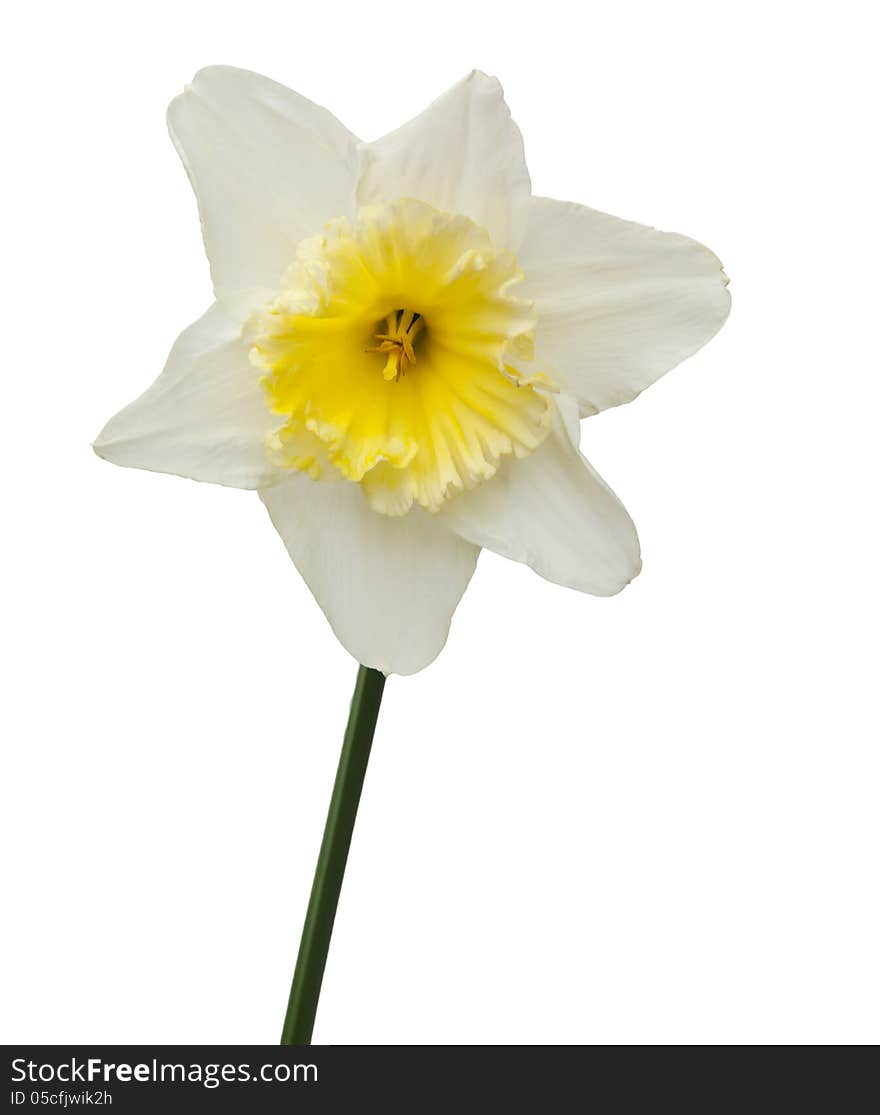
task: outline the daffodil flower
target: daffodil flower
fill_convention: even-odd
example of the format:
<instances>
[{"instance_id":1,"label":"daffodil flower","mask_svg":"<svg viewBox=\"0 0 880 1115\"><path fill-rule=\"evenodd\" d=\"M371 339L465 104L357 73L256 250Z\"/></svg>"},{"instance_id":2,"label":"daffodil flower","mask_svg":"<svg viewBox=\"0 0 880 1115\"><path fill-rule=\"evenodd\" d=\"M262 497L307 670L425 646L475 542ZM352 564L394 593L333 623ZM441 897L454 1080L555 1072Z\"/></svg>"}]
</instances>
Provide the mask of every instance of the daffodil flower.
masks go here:
<instances>
[{"instance_id":1,"label":"daffodil flower","mask_svg":"<svg viewBox=\"0 0 880 1115\"><path fill-rule=\"evenodd\" d=\"M520 137L497 81L475 71L413 120L378 141L363 144L327 111L259 75L219 66L201 71L169 108L169 129L196 191L216 302L180 335L157 382L107 424L94 445L99 455L118 464L258 491L293 560L346 648L361 664L303 933L282 1038L284 1045L310 1042L333 922L386 674L418 672L438 654L482 547L526 564L547 579L598 596L619 592L641 569L637 533L622 504L579 452L579 419L631 400L654 380L696 351L721 327L730 305L719 259L700 244L572 204L532 196Z\"/></svg>"},{"instance_id":2,"label":"daffodil flower","mask_svg":"<svg viewBox=\"0 0 880 1115\"><path fill-rule=\"evenodd\" d=\"M359 662L388 674L418 672L439 653L482 546L527 565L547 579L597 596L618 593L641 569L637 533L623 505L579 452L579 419L628 401L706 342L723 324L730 304L719 259L698 243L571 204L532 196L522 143L497 81L475 71L410 122L376 142L362 143L326 110L266 78L230 67L202 70L168 109L170 131L196 192L217 301L178 338L156 383L108 423L94 443L98 454L115 463L258 491L290 554L343 644Z\"/></svg>"}]
</instances>

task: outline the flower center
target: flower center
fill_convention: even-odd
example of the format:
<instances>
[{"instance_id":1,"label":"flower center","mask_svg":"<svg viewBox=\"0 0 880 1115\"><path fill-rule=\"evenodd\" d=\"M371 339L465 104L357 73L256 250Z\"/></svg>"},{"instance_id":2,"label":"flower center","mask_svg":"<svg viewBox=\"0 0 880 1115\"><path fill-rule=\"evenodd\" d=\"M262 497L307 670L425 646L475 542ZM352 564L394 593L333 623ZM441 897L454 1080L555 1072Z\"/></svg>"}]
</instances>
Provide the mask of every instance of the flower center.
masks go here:
<instances>
[{"instance_id":1,"label":"flower center","mask_svg":"<svg viewBox=\"0 0 880 1115\"><path fill-rule=\"evenodd\" d=\"M354 223L344 219L330 222L324 234L303 241L275 299L253 319L252 361L261 371L266 404L278 421L267 439L268 454L282 467L304 471L317 480L338 477L360 485L372 509L390 515L403 515L416 503L434 512L447 500L493 476L506 456L525 457L547 437L553 412L545 391L552 388L543 375L524 375L517 365L532 358L532 334L537 320L532 305L510 295L510 287L522 277L511 254L495 254L488 233L463 216L444 213L416 200L362 209Z\"/></svg>"},{"instance_id":2,"label":"flower center","mask_svg":"<svg viewBox=\"0 0 880 1115\"><path fill-rule=\"evenodd\" d=\"M397 382L405 374L409 366L416 364L414 341L425 325L424 318L419 314L407 309L398 309L387 315L382 326L373 336L380 344L368 347L364 351L387 354L383 373L384 380Z\"/></svg>"}]
</instances>

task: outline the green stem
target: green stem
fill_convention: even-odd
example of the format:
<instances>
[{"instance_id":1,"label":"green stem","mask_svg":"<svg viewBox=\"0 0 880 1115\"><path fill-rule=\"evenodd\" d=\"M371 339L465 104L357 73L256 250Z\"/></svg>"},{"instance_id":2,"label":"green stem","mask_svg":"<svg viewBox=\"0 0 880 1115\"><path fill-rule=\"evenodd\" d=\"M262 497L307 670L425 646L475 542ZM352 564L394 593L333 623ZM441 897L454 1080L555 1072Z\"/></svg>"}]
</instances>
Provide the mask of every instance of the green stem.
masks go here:
<instances>
[{"instance_id":1,"label":"green stem","mask_svg":"<svg viewBox=\"0 0 880 1115\"><path fill-rule=\"evenodd\" d=\"M386 677L376 670L360 665L354 693L301 939L281 1040L281 1045L305 1045L310 1044L333 926L354 826Z\"/></svg>"}]
</instances>

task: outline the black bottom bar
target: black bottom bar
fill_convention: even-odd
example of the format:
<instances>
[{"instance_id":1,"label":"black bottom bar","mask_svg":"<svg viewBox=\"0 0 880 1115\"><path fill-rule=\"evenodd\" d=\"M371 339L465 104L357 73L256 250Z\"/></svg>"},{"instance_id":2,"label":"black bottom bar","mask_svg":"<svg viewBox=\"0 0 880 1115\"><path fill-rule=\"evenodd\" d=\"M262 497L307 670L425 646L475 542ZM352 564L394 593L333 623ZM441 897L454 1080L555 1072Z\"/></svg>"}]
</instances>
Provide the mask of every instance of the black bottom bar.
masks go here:
<instances>
[{"instance_id":1,"label":"black bottom bar","mask_svg":"<svg viewBox=\"0 0 880 1115\"><path fill-rule=\"evenodd\" d=\"M861 1057L833 1076L822 1058L788 1050L733 1055L703 1046L699 1059L710 1063L695 1073L690 1048L589 1046L336 1046L163 1046L4 1046L6 1109L13 1111L101 1109L115 1113L218 1112L344 1112L351 1103L357 1111L369 1100L380 1111L496 1111L575 1112L636 1112L674 1105L677 1110L755 1112L797 1109L800 1096L808 1108L844 1112L863 1110L870 1079L860 1080Z\"/></svg>"}]
</instances>

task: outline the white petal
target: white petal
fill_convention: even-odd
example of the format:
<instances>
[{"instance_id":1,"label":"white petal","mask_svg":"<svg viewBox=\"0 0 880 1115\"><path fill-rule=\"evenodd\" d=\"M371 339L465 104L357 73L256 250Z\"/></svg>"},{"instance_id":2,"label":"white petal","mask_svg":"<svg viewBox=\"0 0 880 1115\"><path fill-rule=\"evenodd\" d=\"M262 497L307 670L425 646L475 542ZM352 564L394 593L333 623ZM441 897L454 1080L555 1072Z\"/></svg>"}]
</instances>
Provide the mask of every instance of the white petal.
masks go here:
<instances>
[{"instance_id":1,"label":"white petal","mask_svg":"<svg viewBox=\"0 0 880 1115\"><path fill-rule=\"evenodd\" d=\"M475 70L408 123L382 138L361 148L362 170L358 190L359 204L384 204L406 196L418 199L448 212L464 214L489 231L496 250L517 250L527 223L530 186L520 131L511 119L499 81Z\"/></svg>"},{"instance_id":2,"label":"white petal","mask_svg":"<svg viewBox=\"0 0 880 1115\"><path fill-rule=\"evenodd\" d=\"M265 438L273 423L259 384L259 375L247 356L250 345L241 337L241 329L217 303L203 317L185 330L175 342L161 375L147 391L108 422L93 445L99 456L120 465L168 473L240 488L255 488L274 481L276 472L266 455Z\"/></svg>"},{"instance_id":3,"label":"white petal","mask_svg":"<svg viewBox=\"0 0 880 1115\"><path fill-rule=\"evenodd\" d=\"M536 365L559 379L578 398L583 416L629 401L667 371L698 350L718 331L729 313L730 299L720 261L707 248L688 238L625 221L575 204L533 197L527 232L519 257L526 279L517 289L517 296L535 301L539 317L536 341Z\"/></svg>"},{"instance_id":4,"label":"white petal","mask_svg":"<svg viewBox=\"0 0 880 1115\"><path fill-rule=\"evenodd\" d=\"M471 577L479 550L448 531L437 518L417 509L397 519L374 512L368 506L358 485L345 481L313 481L302 474L293 474L260 494L292 558L327 617L338 639L358 662L386 673L412 674L422 669L436 657L446 641L451 617Z\"/></svg>"},{"instance_id":5,"label":"white petal","mask_svg":"<svg viewBox=\"0 0 880 1115\"><path fill-rule=\"evenodd\" d=\"M248 71L222 66L203 69L168 109L168 127L194 188L198 200L204 236L218 299L251 288L266 288L274 292L301 239L319 233L329 218L352 215L357 174L357 140L331 113L277 83Z\"/></svg>"},{"instance_id":6,"label":"white petal","mask_svg":"<svg viewBox=\"0 0 880 1115\"><path fill-rule=\"evenodd\" d=\"M550 581L602 597L617 593L637 575L641 566L638 540L634 525L621 502L577 450L577 408L573 400L559 396L555 427L544 443L527 458L506 462L493 479L450 500L438 516L468 541L525 564Z\"/></svg>"}]
</instances>

